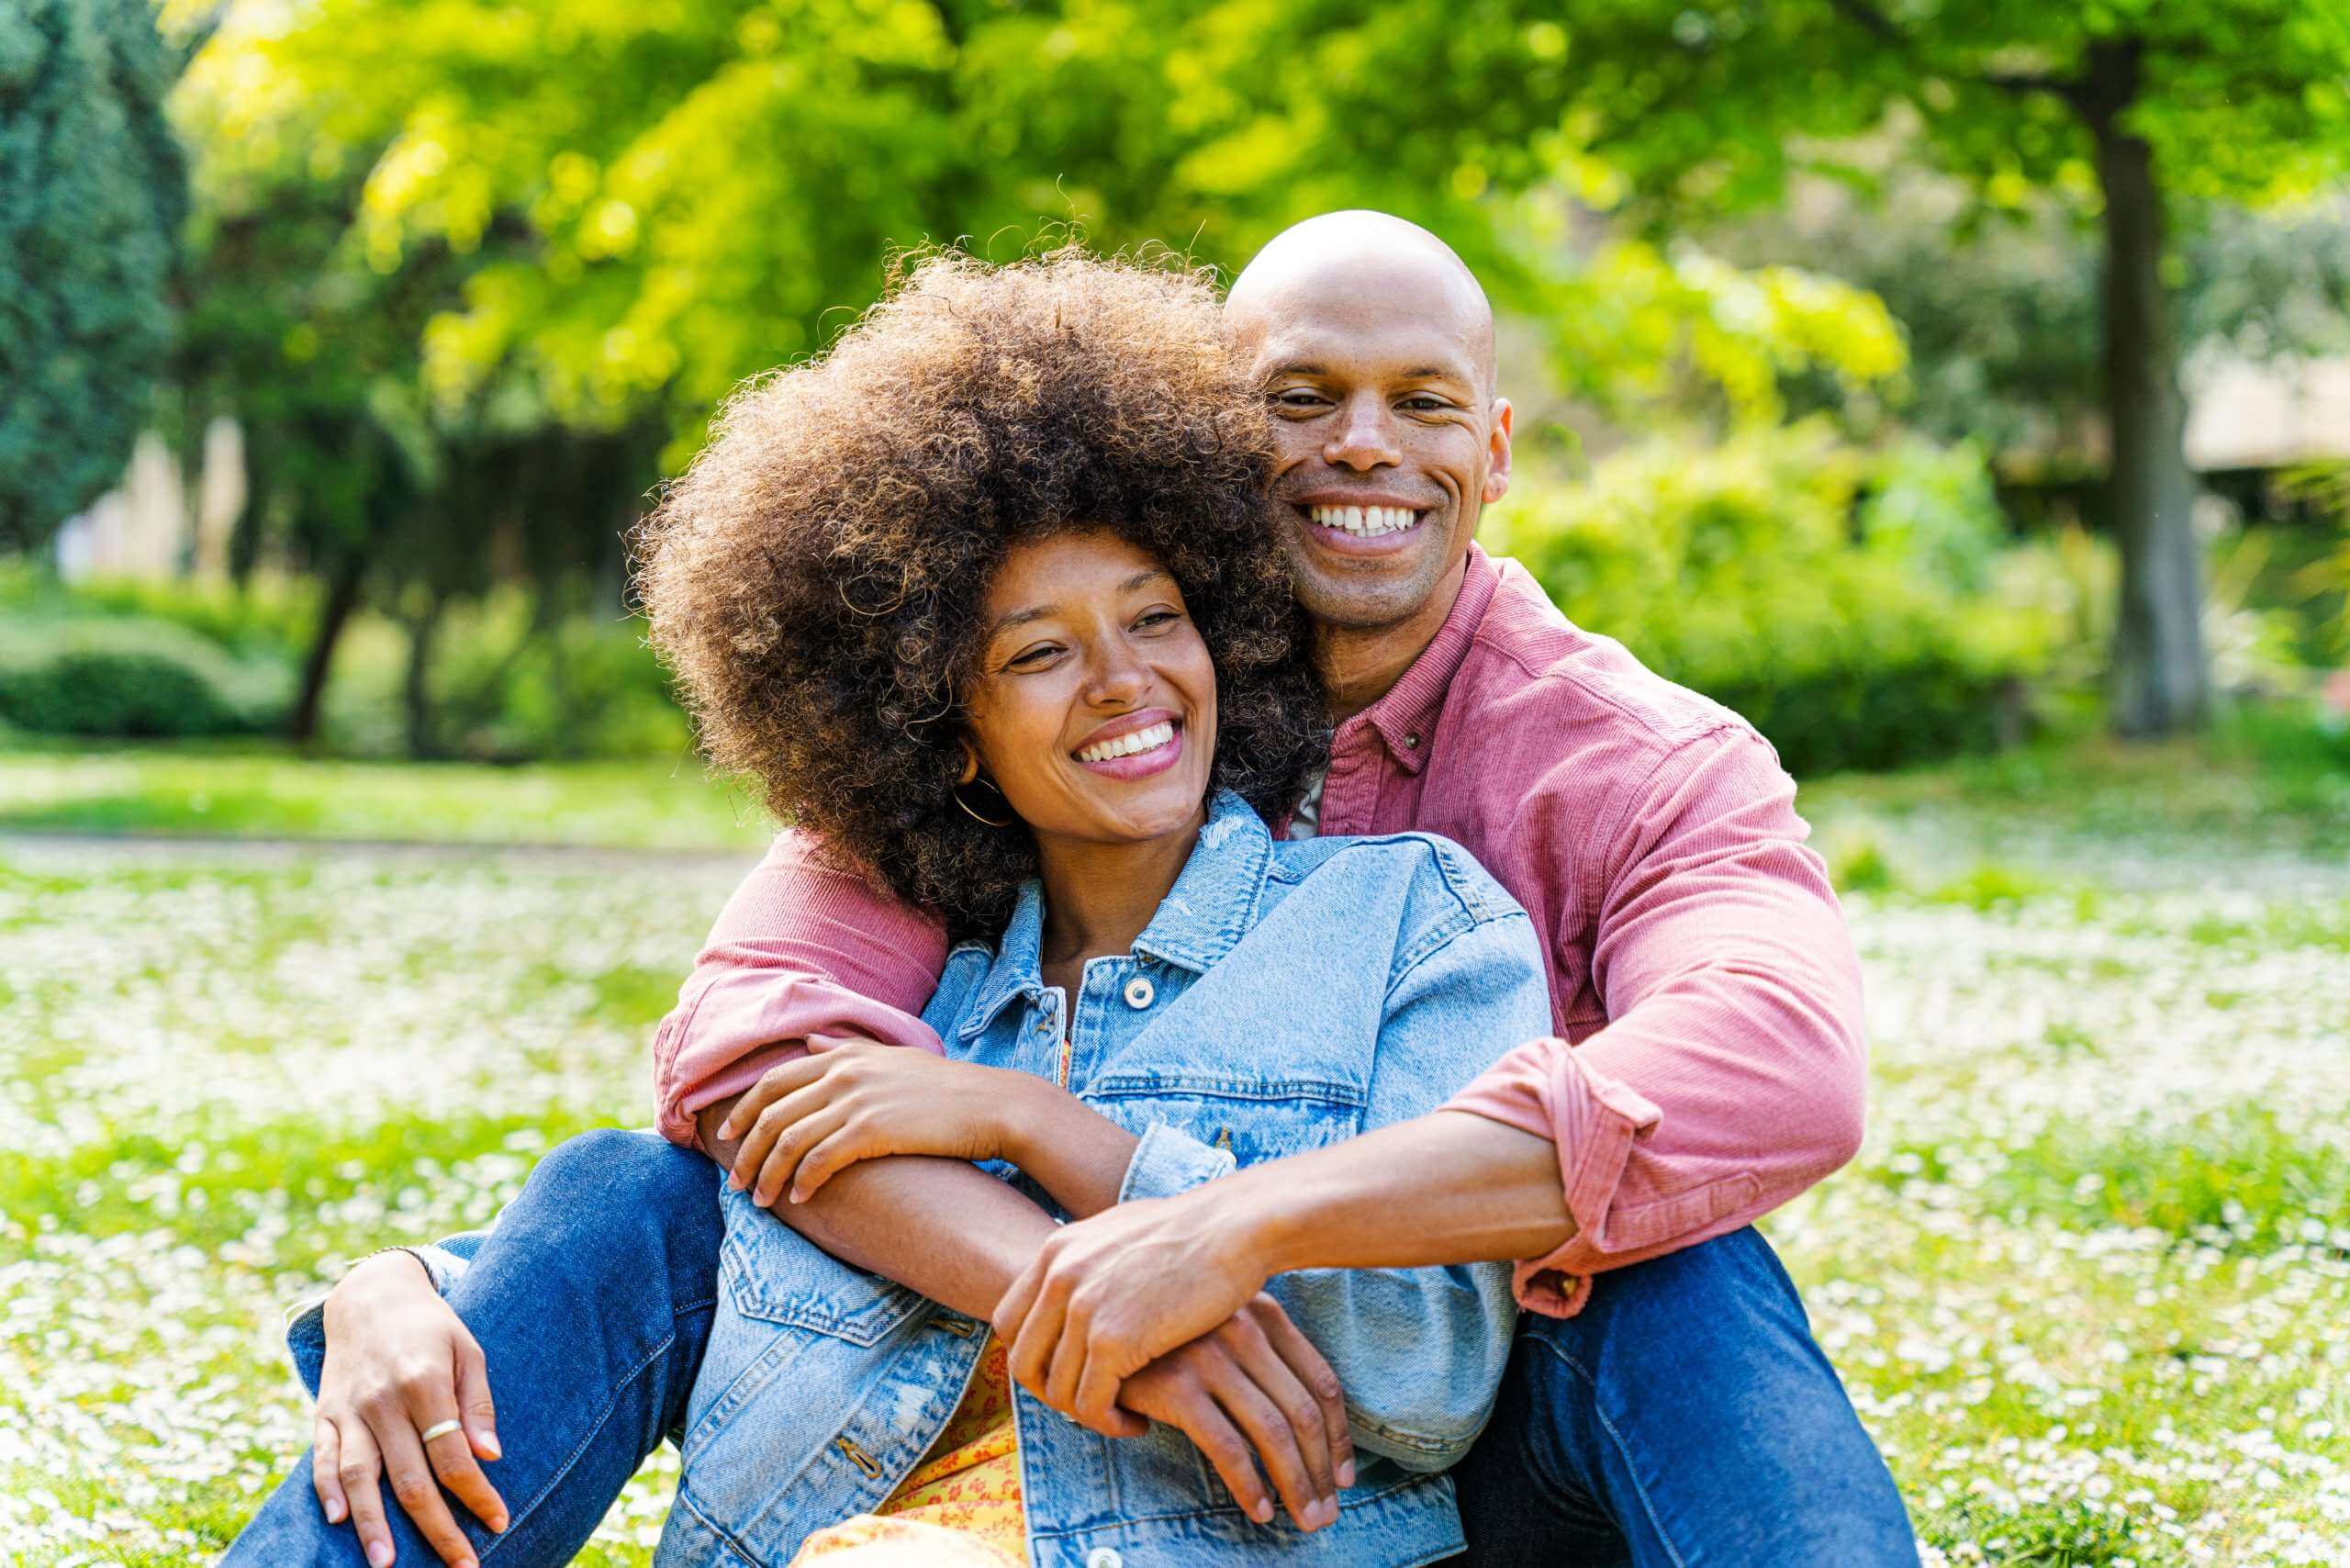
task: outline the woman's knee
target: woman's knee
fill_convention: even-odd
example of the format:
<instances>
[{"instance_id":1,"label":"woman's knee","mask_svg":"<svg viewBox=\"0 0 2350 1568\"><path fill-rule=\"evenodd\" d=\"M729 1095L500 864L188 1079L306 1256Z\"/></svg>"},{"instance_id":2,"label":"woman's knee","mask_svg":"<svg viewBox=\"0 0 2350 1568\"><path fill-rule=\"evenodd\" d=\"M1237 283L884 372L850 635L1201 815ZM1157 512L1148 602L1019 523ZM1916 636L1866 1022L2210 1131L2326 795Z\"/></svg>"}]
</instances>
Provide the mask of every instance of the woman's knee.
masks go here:
<instances>
[{"instance_id":1,"label":"woman's knee","mask_svg":"<svg viewBox=\"0 0 2350 1568\"><path fill-rule=\"evenodd\" d=\"M708 1158L647 1133L604 1128L576 1135L549 1152L532 1171L522 1194L498 1222L500 1229L522 1228L576 1256L595 1257L639 1271L662 1256L691 1271L712 1271L722 1234L717 1167Z\"/></svg>"}]
</instances>

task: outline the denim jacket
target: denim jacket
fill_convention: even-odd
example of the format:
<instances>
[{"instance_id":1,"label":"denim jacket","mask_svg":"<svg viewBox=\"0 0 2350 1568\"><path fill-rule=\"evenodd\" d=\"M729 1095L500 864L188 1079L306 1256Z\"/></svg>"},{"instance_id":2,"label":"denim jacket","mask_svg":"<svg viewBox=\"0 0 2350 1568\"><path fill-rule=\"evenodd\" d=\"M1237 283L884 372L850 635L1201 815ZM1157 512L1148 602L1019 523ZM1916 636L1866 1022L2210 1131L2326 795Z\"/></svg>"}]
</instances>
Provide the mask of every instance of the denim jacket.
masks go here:
<instances>
[{"instance_id":1,"label":"denim jacket","mask_svg":"<svg viewBox=\"0 0 2350 1568\"><path fill-rule=\"evenodd\" d=\"M1030 883L996 949L968 943L953 951L925 1017L956 1058L1047 1076L1138 1138L1120 1199L1186 1191L1246 1164L1292 1155L1433 1110L1505 1050L1549 1029L1547 984L1530 921L1458 846L1424 834L1277 843L1246 803L1223 792L1175 886L1129 954L1090 960L1073 999L1040 980L1041 889ZM1508 1354L1514 1308L1507 1264L1400 1271L1307 1271L1279 1276L1268 1288L1336 1370L1345 1389L1360 1468L1335 1524L1311 1534L1248 1519L1186 1437L1161 1427L1136 1439L1104 1439L1014 1391L1030 1557L1037 1568L1121 1568L1121 1564L1422 1564L1462 1548L1448 1467L1462 1456L1484 1422ZM988 1327L822 1253L719 1180L725 1222L718 1308L682 1439L683 1477L655 1564L782 1568L808 1533L883 1502L936 1439L977 1369ZM462 1267L471 1238L432 1250L436 1274ZM1049 1208L1047 1196L1007 1168L1001 1171Z\"/></svg>"}]
</instances>

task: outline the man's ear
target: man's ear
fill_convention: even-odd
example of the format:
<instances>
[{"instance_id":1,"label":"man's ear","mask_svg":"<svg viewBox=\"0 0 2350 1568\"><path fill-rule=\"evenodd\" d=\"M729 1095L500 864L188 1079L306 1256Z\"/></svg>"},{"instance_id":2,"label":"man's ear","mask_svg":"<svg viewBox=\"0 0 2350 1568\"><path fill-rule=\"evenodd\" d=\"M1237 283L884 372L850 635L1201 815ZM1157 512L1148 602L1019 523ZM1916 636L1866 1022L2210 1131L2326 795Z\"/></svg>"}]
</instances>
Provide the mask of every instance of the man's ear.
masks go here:
<instances>
[{"instance_id":1,"label":"man's ear","mask_svg":"<svg viewBox=\"0 0 2350 1568\"><path fill-rule=\"evenodd\" d=\"M1492 406L1488 471L1483 489L1482 502L1488 505L1499 501L1508 491L1512 470L1512 433L1514 410L1507 398L1496 398Z\"/></svg>"}]
</instances>

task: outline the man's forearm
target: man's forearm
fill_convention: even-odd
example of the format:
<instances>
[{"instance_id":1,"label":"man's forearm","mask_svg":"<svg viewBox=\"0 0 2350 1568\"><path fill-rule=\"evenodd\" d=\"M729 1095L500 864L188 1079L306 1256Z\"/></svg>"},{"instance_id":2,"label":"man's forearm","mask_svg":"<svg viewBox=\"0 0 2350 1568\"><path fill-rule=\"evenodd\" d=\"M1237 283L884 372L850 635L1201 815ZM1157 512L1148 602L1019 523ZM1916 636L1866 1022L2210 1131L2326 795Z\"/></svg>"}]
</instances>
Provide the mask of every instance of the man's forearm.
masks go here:
<instances>
[{"instance_id":1,"label":"man's forearm","mask_svg":"<svg viewBox=\"0 0 2350 1568\"><path fill-rule=\"evenodd\" d=\"M1050 1216L1013 1188L964 1161L919 1156L891 1156L856 1163L833 1177L807 1202L796 1204L780 1196L769 1208L784 1223L835 1258L883 1276L965 1315L986 1320L1004 1291L1056 1227ZM723 1166L730 1165L740 1142L715 1136L733 1099L705 1107L698 1114L702 1148Z\"/></svg>"},{"instance_id":2,"label":"man's forearm","mask_svg":"<svg viewBox=\"0 0 2350 1568\"><path fill-rule=\"evenodd\" d=\"M1272 1273L1307 1268L1410 1268L1543 1257L1564 1244L1575 1234L1562 1188L1557 1148L1551 1141L1471 1113L1439 1111L1329 1147L1252 1167L1198 1191L1202 1200L1211 1201Z\"/></svg>"}]
</instances>

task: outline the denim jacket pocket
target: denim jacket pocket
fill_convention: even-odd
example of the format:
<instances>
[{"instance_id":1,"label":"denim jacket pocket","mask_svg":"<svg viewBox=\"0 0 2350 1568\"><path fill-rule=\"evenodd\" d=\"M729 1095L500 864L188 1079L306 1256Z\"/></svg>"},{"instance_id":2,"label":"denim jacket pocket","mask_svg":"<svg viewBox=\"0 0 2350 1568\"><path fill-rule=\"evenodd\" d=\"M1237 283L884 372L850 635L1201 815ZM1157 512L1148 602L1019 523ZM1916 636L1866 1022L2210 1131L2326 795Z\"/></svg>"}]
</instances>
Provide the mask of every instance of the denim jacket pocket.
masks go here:
<instances>
[{"instance_id":1,"label":"denim jacket pocket","mask_svg":"<svg viewBox=\"0 0 2350 1568\"><path fill-rule=\"evenodd\" d=\"M1362 1085L1327 1078L1273 1078L1219 1071L1180 1070L1106 1073L1087 1085L1080 1097L1112 1120L1139 1135L1155 1123L1167 1125L1214 1148L1228 1151L1242 1168L1348 1139L1360 1130L1369 1098Z\"/></svg>"},{"instance_id":2,"label":"denim jacket pocket","mask_svg":"<svg viewBox=\"0 0 2350 1568\"><path fill-rule=\"evenodd\" d=\"M878 1343L929 1305L919 1294L833 1258L736 1191L725 1191L726 1227L718 1270L733 1310L745 1317L778 1326L806 1329L867 1348Z\"/></svg>"}]
</instances>

